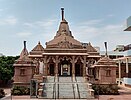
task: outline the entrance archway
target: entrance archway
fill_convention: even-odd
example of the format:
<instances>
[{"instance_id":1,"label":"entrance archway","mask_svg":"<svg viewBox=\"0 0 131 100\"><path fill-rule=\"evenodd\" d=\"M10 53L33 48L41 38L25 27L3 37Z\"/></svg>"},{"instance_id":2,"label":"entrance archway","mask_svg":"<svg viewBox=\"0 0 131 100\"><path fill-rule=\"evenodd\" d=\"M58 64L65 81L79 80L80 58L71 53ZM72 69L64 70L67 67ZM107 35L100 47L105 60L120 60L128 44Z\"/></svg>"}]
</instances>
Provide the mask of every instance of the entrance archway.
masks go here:
<instances>
[{"instance_id":1,"label":"entrance archway","mask_svg":"<svg viewBox=\"0 0 131 100\"><path fill-rule=\"evenodd\" d=\"M83 65L80 59L79 58L75 65L75 76L82 76L83 74L83 66L82 68Z\"/></svg>"},{"instance_id":2,"label":"entrance archway","mask_svg":"<svg viewBox=\"0 0 131 100\"><path fill-rule=\"evenodd\" d=\"M63 61L61 58L59 65L59 71L58 69L59 73L59 76L71 76L72 74L72 66L70 60L67 60L65 57Z\"/></svg>"},{"instance_id":3,"label":"entrance archway","mask_svg":"<svg viewBox=\"0 0 131 100\"><path fill-rule=\"evenodd\" d=\"M54 76L55 67L55 63L53 61L52 56L49 60L48 65L48 75Z\"/></svg>"},{"instance_id":4,"label":"entrance archway","mask_svg":"<svg viewBox=\"0 0 131 100\"><path fill-rule=\"evenodd\" d=\"M54 76L54 63L50 64L49 65L49 74L52 76Z\"/></svg>"}]
</instances>

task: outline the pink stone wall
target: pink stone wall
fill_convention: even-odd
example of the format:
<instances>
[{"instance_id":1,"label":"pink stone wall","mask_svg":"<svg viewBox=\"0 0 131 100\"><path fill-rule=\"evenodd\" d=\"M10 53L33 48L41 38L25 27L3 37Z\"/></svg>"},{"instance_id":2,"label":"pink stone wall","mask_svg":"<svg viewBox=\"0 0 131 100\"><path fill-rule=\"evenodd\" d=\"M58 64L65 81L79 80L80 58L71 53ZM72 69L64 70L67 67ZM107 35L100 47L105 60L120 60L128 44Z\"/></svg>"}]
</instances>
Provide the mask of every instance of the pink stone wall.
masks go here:
<instances>
[{"instance_id":1,"label":"pink stone wall","mask_svg":"<svg viewBox=\"0 0 131 100\"><path fill-rule=\"evenodd\" d=\"M33 73L32 74L33 70L32 72L32 67L15 67L14 81L14 83L20 83L18 82L25 83L30 83L30 81L32 77ZM21 68L25 69L25 74L24 75L20 75L20 70Z\"/></svg>"},{"instance_id":2,"label":"pink stone wall","mask_svg":"<svg viewBox=\"0 0 131 100\"><path fill-rule=\"evenodd\" d=\"M110 76L106 76L106 67L102 68L104 67L100 68L99 75L99 84L111 84L116 83L116 68L112 68L114 67L110 68L111 71Z\"/></svg>"}]
</instances>

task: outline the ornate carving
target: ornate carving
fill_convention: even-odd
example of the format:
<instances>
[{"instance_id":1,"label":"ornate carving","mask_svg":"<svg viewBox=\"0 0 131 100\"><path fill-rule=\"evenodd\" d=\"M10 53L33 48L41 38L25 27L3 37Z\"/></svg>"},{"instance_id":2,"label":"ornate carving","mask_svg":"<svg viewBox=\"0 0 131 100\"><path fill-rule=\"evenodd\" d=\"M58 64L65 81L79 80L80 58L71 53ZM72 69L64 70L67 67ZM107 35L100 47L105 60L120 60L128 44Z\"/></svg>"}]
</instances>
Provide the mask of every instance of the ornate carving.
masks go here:
<instances>
[{"instance_id":1,"label":"ornate carving","mask_svg":"<svg viewBox=\"0 0 131 100\"><path fill-rule=\"evenodd\" d=\"M67 38L65 37L64 41L60 41L58 44L58 48L65 48L63 49L67 48L65 49L71 49L72 47L72 43L71 43L65 39ZM64 34L64 33L63 32L63 34Z\"/></svg>"},{"instance_id":2,"label":"ornate carving","mask_svg":"<svg viewBox=\"0 0 131 100\"><path fill-rule=\"evenodd\" d=\"M66 59L68 61L72 61L71 57L64 56L60 56L59 59L59 63L61 59L62 60Z\"/></svg>"},{"instance_id":3,"label":"ornate carving","mask_svg":"<svg viewBox=\"0 0 131 100\"><path fill-rule=\"evenodd\" d=\"M47 58L47 63L48 63L52 60L54 62L56 62L56 60L54 56L49 56L48 60Z\"/></svg>"},{"instance_id":4,"label":"ornate carving","mask_svg":"<svg viewBox=\"0 0 131 100\"><path fill-rule=\"evenodd\" d=\"M84 62L84 61L82 57L81 56L77 56L76 60L75 58L75 64L79 59L83 64Z\"/></svg>"},{"instance_id":5,"label":"ornate carving","mask_svg":"<svg viewBox=\"0 0 131 100\"><path fill-rule=\"evenodd\" d=\"M94 64L95 62L96 64L96 60L92 58L90 58L90 60L89 58L87 62L86 62L88 67Z\"/></svg>"}]
</instances>

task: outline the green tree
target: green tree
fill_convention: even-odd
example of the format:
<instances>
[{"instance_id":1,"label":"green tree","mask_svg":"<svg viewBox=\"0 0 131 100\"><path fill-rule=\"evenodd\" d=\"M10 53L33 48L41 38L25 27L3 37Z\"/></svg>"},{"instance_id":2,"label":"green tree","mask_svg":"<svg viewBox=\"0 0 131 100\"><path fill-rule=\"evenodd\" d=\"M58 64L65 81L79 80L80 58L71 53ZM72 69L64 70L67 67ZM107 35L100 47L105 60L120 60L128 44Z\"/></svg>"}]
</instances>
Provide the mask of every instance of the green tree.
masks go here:
<instances>
[{"instance_id":1,"label":"green tree","mask_svg":"<svg viewBox=\"0 0 131 100\"><path fill-rule=\"evenodd\" d=\"M14 73L14 69L13 65L15 61L16 60L20 57L19 56L13 57L14 56L9 56L5 57L7 56L4 56L0 57L0 80L1 80L6 83L7 83L8 80L11 80L12 76L13 78Z\"/></svg>"}]
</instances>

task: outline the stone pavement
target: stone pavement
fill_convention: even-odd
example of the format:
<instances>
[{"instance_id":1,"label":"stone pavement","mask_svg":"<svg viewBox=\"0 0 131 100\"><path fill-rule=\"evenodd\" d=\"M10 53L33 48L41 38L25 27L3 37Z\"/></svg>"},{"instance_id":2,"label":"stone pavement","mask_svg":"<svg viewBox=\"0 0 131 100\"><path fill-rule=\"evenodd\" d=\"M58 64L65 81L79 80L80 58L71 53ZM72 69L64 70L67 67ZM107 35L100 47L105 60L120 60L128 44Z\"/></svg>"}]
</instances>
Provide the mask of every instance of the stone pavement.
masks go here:
<instances>
[{"instance_id":1,"label":"stone pavement","mask_svg":"<svg viewBox=\"0 0 131 100\"><path fill-rule=\"evenodd\" d=\"M6 98L10 97L11 89L12 88L4 88L5 96L4 98L1 98L1 100L8 100ZM10 100L10 99L9 98L9 100Z\"/></svg>"}]
</instances>

